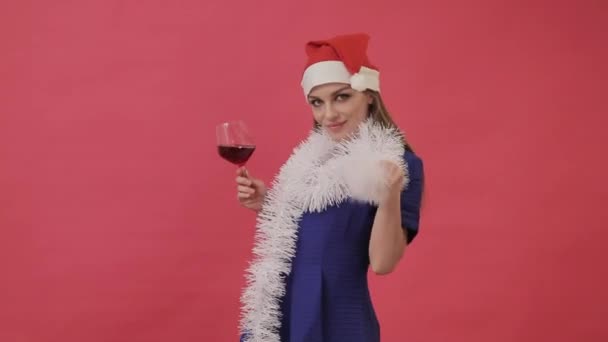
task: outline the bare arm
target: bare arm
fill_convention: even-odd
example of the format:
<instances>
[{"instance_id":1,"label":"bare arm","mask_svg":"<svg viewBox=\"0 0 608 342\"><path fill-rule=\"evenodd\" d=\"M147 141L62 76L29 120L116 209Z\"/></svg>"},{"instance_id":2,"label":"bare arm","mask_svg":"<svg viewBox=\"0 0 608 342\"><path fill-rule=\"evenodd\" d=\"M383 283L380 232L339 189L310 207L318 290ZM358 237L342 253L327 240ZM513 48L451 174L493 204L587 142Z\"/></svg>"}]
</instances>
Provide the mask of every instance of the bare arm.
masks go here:
<instances>
[{"instance_id":1,"label":"bare arm","mask_svg":"<svg viewBox=\"0 0 608 342\"><path fill-rule=\"evenodd\" d=\"M373 271L378 274L387 274L393 271L401 258L407 246L406 233L402 226L401 217L401 191L404 180L404 173L402 169L393 163L387 162L384 165L387 171L387 186L385 195L380 203L373 223L369 246L369 251L370 263Z\"/></svg>"}]
</instances>

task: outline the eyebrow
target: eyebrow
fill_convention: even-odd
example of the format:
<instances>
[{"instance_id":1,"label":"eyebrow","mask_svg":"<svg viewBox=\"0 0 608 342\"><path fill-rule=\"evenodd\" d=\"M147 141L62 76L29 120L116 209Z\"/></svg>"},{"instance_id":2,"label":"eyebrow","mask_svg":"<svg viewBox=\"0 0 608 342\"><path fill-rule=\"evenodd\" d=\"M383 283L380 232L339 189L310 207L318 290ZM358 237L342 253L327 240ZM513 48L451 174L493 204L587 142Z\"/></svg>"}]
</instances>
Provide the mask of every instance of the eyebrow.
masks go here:
<instances>
[{"instance_id":1,"label":"eyebrow","mask_svg":"<svg viewBox=\"0 0 608 342\"><path fill-rule=\"evenodd\" d=\"M347 85L331 93L332 97L333 96L343 91L351 88L350 85ZM309 100L314 99L319 99L319 97L308 95L308 98Z\"/></svg>"}]
</instances>

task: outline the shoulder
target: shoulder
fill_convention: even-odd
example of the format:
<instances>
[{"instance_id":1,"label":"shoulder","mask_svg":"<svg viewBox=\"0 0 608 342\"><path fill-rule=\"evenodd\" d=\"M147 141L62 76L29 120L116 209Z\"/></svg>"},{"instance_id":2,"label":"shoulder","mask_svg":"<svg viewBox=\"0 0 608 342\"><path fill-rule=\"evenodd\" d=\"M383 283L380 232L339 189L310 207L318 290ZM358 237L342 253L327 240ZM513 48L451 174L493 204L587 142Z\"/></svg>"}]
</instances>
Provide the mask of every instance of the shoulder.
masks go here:
<instances>
[{"instance_id":1,"label":"shoulder","mask_svg":"<svg viewBox=\"0 0 608 342\"><path fill-rule=\"evenodd\" d=\"M411 178L422 178L424 173L424 164L422 158L418 155L411 151L404 151L404 161L406 165L409 174Z\"/></svg>"}]
</instances>

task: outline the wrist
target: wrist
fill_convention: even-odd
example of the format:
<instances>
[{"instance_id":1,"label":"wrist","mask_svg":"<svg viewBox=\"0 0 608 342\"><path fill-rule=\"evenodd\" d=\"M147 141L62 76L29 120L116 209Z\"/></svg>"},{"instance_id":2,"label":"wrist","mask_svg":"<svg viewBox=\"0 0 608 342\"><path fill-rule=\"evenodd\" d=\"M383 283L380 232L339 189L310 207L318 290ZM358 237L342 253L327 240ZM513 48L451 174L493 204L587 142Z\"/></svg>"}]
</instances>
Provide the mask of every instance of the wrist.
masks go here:
<instances>
[{"instance_id":1,"label":"wrist","mask_svg":"<svg viewBox=\"0 0 608 342\"><path fill-rule=\"evenodd\" d=\"M392 189L386 189L388 190L384 197L381 200L379 204L380 207L400 207L400 203L401 193L400 189L396 189L390 188Z\"/></svg>"}]
</instances>

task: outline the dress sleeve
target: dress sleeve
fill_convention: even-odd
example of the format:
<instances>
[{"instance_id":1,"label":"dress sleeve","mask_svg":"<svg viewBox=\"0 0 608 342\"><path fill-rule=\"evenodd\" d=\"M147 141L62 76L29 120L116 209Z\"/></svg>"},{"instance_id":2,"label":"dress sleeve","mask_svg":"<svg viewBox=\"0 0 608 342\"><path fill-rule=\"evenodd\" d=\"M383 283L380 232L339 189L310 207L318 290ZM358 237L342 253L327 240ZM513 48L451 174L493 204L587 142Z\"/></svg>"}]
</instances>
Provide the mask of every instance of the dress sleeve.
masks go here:
<instances>
[{"instance_id":1,"label":"dress sleeve","mask_svg":"<svg viewBox=\"0 0 608 342\"><path fill-rule=\"evenodd\" d=\"M405 154L404 159L408 168L409 178L409 182L407 186L401 193L401 211L402 227L406 230L407 236L407 244L411 243L418 233L419 227L421 202L424 185L424 171L422 159L411 152L407 151Z\"/></svg>"}]
</instances>

